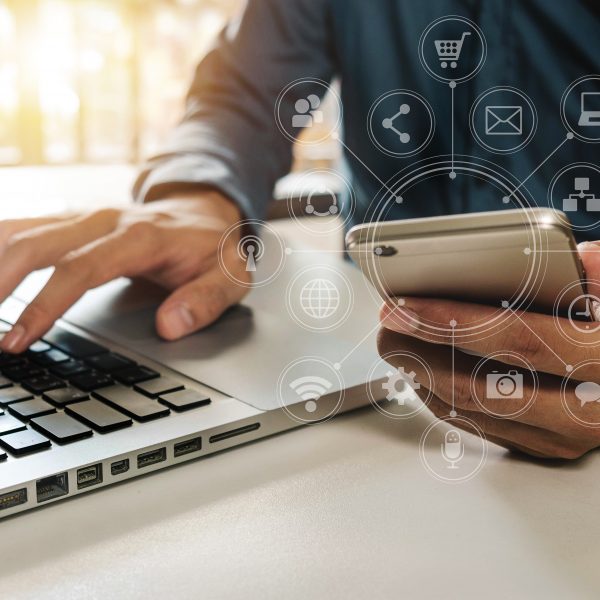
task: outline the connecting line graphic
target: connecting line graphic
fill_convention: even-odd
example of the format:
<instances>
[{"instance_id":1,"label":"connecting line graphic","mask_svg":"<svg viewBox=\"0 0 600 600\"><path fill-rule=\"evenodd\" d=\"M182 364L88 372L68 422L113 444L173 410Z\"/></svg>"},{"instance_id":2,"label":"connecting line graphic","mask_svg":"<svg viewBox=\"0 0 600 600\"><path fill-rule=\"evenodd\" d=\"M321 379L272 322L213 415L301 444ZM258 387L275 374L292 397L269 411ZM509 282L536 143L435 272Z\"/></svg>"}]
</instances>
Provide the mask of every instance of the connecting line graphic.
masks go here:
<instances>
[{"instance_id":1,"label":"connecting line graphic","mask_svg":"<svg viewBox=\"0 0 600 600\"><path fill-rule=\"evenodd\" d=\"M568 141L574 138L573 133L569 132L561 142L550 153L528 176L517 185L517 187L506 196L502 199L506 203L508 203L511 196L513 196L545 163Z\"/></svg>"},{"instance_id":2,"label":"connecting line graphic","mask_svg":"<svg viewBox=\"0 0 600 600\"><path fill-rule=\"evenodd\" d=\"M565 362L537 333L524 321L516 311L509 307L508 310L534 335L535 335L542 344L547 347L554 356L565 366L565 370L568 372L571 370L572 366Z\"/></svg>"},{"instance_id":3,"label":"connecting line graphic","mask_svg":"<svg viewBox=\"0 0 600 600\"><path fill-rule=\"evenodd\" d=\"M456 82L452 80L449 84L451 91L451 171L450 176L453 180L456 176L454 169L455 143L454 144L455 122L455 99L454 94L456 86Z\"/></svg>"},{"instance_id":4,"label":"connecting line graphic","mask_svg":"<svg viewBox=\"0 0 600 600\"><path fill-rule=\"evenodd\" d=\"M394 193L380 177L361 160L354 152L342 139L339 133L335 132L335 133L332 137L339 141L340 145L350 153L370 174L394 197L396 197Z\"/></svg>"},{"instance_id":5,"label":"connecting line graphic","mask_svg":"<svg viewBox=\"0 0 600 600\"><path fill-rule=\"evenodd\" d=\"M451 355L452 377L452 381L451 386L452 390L451 395L451 406L450 417L456 417L457 413L455 409L455 328L457 323L454 319L450 321L451 331Z\"/></svg>"}]
</instances>

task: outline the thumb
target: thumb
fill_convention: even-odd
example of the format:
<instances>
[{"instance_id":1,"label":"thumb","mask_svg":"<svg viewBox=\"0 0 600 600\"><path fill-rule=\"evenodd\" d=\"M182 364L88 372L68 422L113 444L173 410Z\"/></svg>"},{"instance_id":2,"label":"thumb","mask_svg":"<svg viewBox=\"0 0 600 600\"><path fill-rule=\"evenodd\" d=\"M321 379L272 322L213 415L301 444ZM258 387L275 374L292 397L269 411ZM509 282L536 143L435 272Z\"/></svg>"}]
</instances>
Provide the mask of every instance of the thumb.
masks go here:
<instances>
[{"instance_id":1,"label":"thumb","mask_svg":"<svg viewBox=\"0 0 600 600\"><path fill-rule=\"evenodd\" d=\"M247 291L244 287L233 284L218 269L214 269L178 288L161 304L156 315L156 326L158 334L166 340L175 340L190 334L209 325L217 319L227 308L241 300Z\"/></svg>"},{"instance_id":2,"label":"thumb","mask_svg":"<svg viewBox=\"0 0 600 600\"><path fill-rule=\"evenodd\" d=\"M578 245L578 250L582 260L585 273L585 278L588 284L587 292L595 296L600 297L600 241L595 241L591 242L583 242Z\"/></svg>"}]
</instances>

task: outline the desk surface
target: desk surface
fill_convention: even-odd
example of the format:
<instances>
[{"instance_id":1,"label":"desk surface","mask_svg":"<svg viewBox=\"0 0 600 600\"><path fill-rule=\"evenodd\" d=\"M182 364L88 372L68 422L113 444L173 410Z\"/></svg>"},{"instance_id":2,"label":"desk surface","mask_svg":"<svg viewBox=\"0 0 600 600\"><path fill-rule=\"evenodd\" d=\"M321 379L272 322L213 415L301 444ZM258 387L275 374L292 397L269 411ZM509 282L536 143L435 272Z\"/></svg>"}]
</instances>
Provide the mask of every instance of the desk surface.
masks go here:
<instances>
[{"instance_id":1,"label":"desk surface","mask_svg":"<svg viewBox=\"0 0 600 600\"><path fill-rule=\"evenodd\" d=\"M368 408L320 425L304 428L5 520L0 522L0 593L3 598L188 598L437 598L597 598L600 587L600 520L596 514L600 497L599 454L572 465L552 466L515 458L491 445L485 468L473 479L459 485L446 485L427 474L418 457L419 439L431 418L423 414L409 421L393 421Z\"/></svg>"}]
</instances>

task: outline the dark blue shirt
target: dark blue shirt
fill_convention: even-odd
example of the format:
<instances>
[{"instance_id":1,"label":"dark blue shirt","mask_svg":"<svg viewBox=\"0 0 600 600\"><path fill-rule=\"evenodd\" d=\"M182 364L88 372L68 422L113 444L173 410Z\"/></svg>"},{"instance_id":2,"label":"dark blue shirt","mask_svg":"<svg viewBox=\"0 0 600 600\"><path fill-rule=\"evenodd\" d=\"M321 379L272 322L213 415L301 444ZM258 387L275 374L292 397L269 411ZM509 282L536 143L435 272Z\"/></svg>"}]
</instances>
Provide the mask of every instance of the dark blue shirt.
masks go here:
<instances>
[{"instance_id":1,"label":"dark blue shirt","mask_svg":"<svg viewBox=\"0 0 600 600\"><path fill-rule=\"evenodd\" d=\"M380 217L389 219L498 209L515 206L502 204L500 190L479 177L458 175L455 181L437 178L421 182L403 203L395 205L383 215L368 213L373 200L381 196L382 185L403 169L410 169L417 161L452 153L450 87L428 74L419 57L419 39L431 21L453 14L469 18L483 31L487 44L487 58L477 75L456 86L454 96L454 154L492 162L499 172L508 171L517 183L529 177L524 187L534 205L548 205L548 189L553 176L568 164L578 162L597 163L600 146L575 139L567 141L549 158L550 153L564 141L567 130L560 117L561 96L571 82L585 75L600 72L600 4L593 0L249 0L241 17L226 28L214 48L199 65L189 93L185 118L173 133L162 154L152 159L139 177L134 192L140 199L155 198L178 189L200 186L218 189L236 201L250 218L263 218L276 180L289 171L292 159L292 142L277 128L274 110L279 93L291 82L301 78L340 80L343 109L343 142L351 151L345 153L357 199L353 222ZM479 95L495 86L512 86L524 92L537 108L538 128L529 145L512 154L496 154L478 144L471 131L468 114ZM388 156L375 145L368 133L368 114L376 99L394 89L408 89L425 97L435 113L436 129L430 144L415 156L406 157ZM462 61L472 61L477 48L471 37L462 47ZM595 218L581 211L570 216L581 225ZM581 239L598 237L591 229L577 233ZM290 115L294 105L293 98L283 108Z\"/></svg>"}]
</instances>

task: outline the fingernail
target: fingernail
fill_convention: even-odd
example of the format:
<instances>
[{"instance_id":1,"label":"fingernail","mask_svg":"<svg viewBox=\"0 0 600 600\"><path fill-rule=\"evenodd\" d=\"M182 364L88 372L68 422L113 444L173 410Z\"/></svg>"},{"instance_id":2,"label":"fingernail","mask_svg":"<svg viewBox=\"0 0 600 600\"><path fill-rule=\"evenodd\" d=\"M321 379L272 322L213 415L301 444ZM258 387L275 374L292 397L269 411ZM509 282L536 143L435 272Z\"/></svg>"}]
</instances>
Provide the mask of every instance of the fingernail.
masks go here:
<instances>
[{"instance_id":1,"label":"fingernail","mask_svg":"<svg viewBox=\"0 0 600 600\"><path fill-rule=\"evenodd\" d=\"M2 341L1 345L3 350L10 352L17 347L18 344L20 344L25 336L26 332L25 328L21 325L17 324L5 335Z\"/></svg>"},{"instance_id":2,"label":"fingernail","mask_svg":"<svg viewBox=\"0 0 600 600\"><path fill-rule=\"evenodd\" d=\"M164 324L170 335L174 337L181 337L193 331L194 327L194 319L188 307L183 304L178 304L166 312L163 317Z\"/></svg>"},{"instance_id":3,"label":"fingernail","mask_svg":"<svg viewBox=\"0 0 600 600\"><path fill-rule=\"evenodd\" d=\"M412 333L418 330L420 326L420 321L418 315L413 311L404 306L391 306L387 304L383 308L381 321L382 325L388 329L401 333Z\"/></svg>"}]
</instances>

